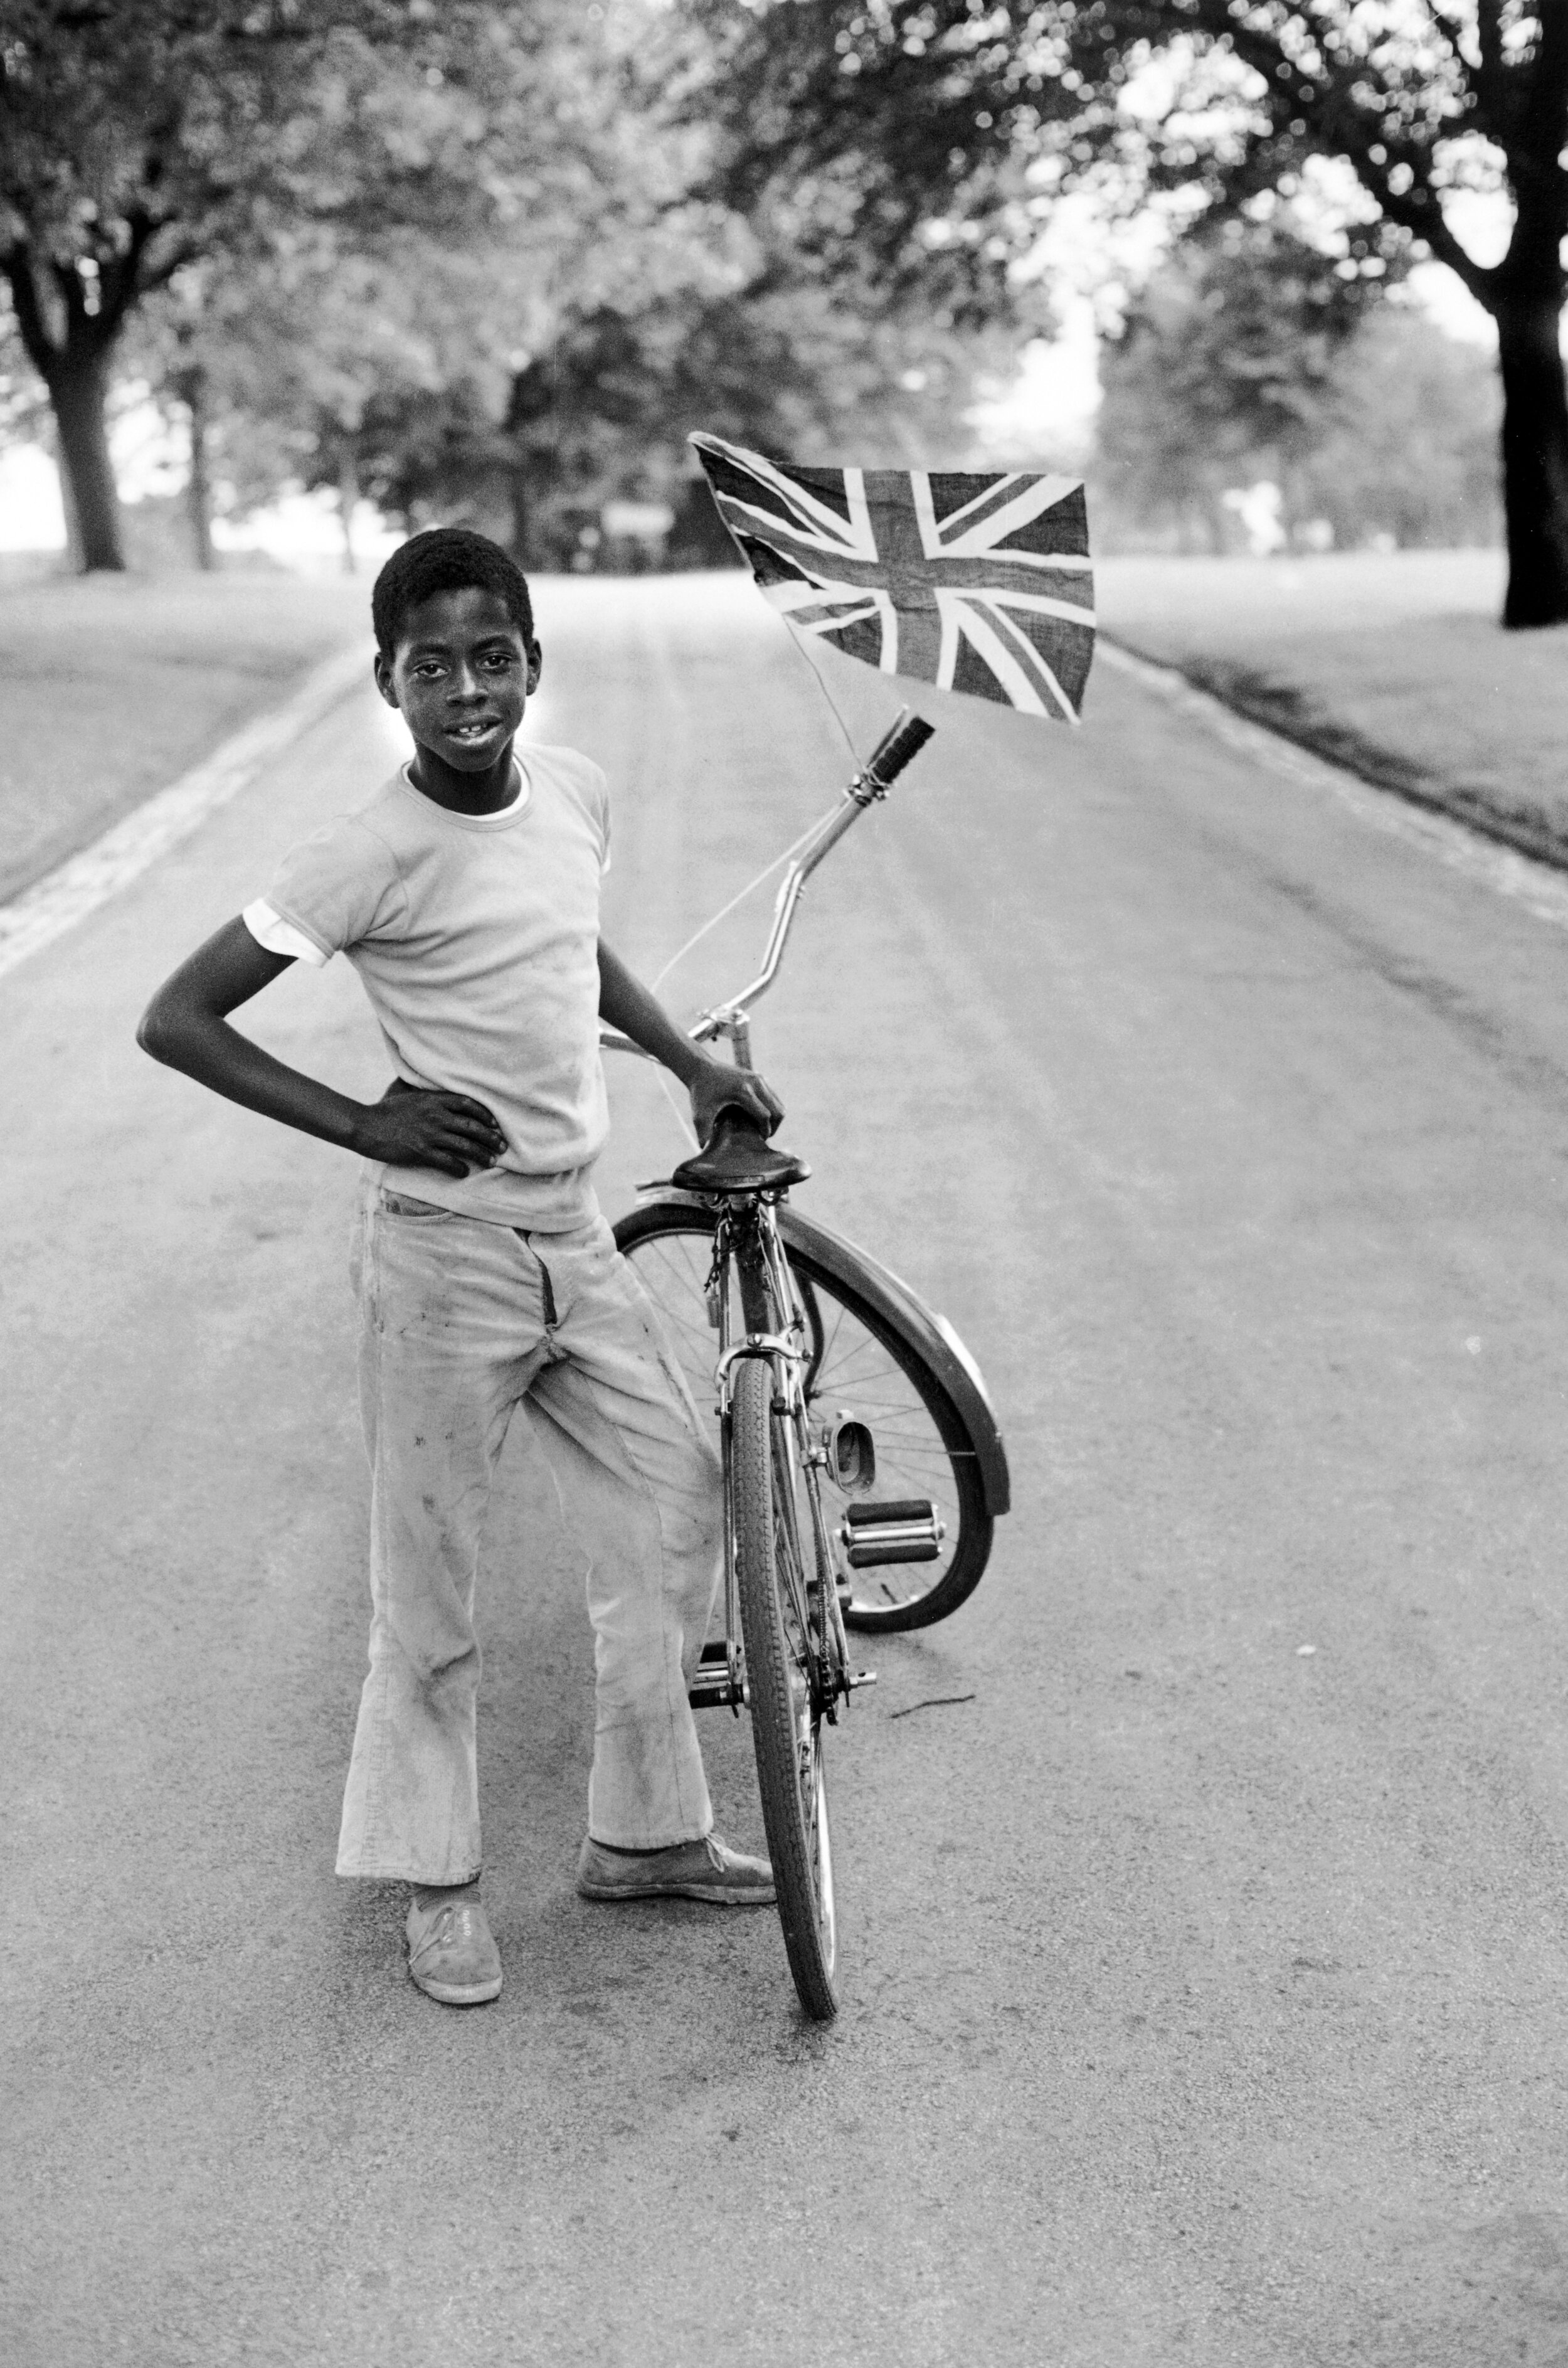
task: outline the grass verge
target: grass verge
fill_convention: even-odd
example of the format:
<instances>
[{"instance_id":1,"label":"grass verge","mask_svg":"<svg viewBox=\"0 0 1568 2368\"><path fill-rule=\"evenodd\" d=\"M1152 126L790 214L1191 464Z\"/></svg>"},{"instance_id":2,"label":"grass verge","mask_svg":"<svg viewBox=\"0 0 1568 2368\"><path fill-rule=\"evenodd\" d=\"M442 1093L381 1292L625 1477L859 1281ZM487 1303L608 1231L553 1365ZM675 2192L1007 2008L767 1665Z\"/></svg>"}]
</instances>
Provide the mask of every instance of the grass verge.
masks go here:
<instances>
[{"instance_id":1,"label":"grass verge","mask_svg":"<svg viewBox=\"0 0 1568 2368\"><path fill-rule=\"evenodd\" d=\"M1096 570L1100 617L1108 634L1139 655L1172 666L1237 710L1382 788L1461 820L1534 856L1568 869L1568 628L1509 635L1495 623L1504 587L1501 552L1336 553L1312 560L1110 559Z\"/></svg>"},{"instance_id":2,"label":"grass verge","mask_svg":"<svg viewBox=\"0 0 1568 2368\"><path fill-rule=\"evenodd\" d=\"M0 901L9 899L196 762L256 713L276 703L319 660L369 633L369 587L362 581L251 573L198 575L54 577L0 586Z\"/></svg>"}]
</instances>

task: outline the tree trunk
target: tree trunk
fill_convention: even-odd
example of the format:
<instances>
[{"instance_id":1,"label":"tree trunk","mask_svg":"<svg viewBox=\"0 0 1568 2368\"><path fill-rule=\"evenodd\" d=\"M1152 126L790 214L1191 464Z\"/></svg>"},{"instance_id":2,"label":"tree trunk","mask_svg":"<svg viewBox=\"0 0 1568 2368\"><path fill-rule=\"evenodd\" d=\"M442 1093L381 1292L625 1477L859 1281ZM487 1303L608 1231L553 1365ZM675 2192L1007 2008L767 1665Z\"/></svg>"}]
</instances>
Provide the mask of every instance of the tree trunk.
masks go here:
<instances>
[{"instance_id":1,"label":"tree trunk","mask_svg":"<svg viewBox=\"0 0 1568 2368\"><path fill-rule=\"evenodd\" d=\"M343 565L345 573L352 575L358 571L352 536L354 513L359 498L359 487L356 440L351 437L345 436L339 452L338 488L344 548Z\"/></svg>"},{"instance_id":2,"label":"tree trunk","mask_svg":"<svg viewBox=\"0 0 1568 2368\"><path fill-rule=\"evenodd\" d=\"M510 512L509 552L519 566L525 569L532 564L530 545L531 497L526 464L516 462L508 467L506 476Z\"/></svg>"},{"instance_id":3,"label":"tree trunk","mask_svg":"<svg viewBox=\"0 0 1568 2368\"><path fill-rule=\"evenodd\" d=\"M1505 403L1502 448L1509 574L1503 623L1512 629L1544 626L1568 620L1568 397L1560 337L1559 297L1508 292L1495 304Z\"/></svg>"},{"instance_id":4,"label":"tree trunk","mask_svg":"<svg viewBox=\"0 0 1568 2368\"><path fill-rule=\"evenodd\" d=\"M203 572L211 572L217 567L210 529L210 488L207 443L208 428L205 374L199 366L193 366L181 375L178 389L187 409L189 430L189 469L187 495L196 565Z\"/></svg>"},{"instance_id":5,"label":"tree trunk","mask_svg":"<svg viewBox=\"0 0 1568 2368\"><path fill-rule=\"evenodd\" d=\"M67 568L73 574L84 573L84 561L81 537L74 495L57 430L54 444L54 453L66 534L65 557Z\"/></svg>"},{"instance_id":6,"label":"tree trunk","mask_svg":"<svg viewBox=\"0 0 1568 2368\"><path fill-rule=\"evenodd\" d=\"M101 357L61 358L50 373L50 393L57 427L60 452L70 491L70 505L79 538L83 571L125 571L119 498L108 455L106 418L107 375Z\"/></svg>"}]
</instances>

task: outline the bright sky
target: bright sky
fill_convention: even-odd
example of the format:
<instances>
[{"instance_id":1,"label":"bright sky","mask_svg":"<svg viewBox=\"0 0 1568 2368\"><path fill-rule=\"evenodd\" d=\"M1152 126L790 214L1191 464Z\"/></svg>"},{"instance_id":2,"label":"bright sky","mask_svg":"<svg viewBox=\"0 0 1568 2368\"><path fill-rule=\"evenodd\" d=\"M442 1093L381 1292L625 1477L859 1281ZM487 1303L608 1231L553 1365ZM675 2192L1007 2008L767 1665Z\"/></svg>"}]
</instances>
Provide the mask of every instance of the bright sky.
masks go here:
<instances>
[{"instance_id":1,"label":"bright sky","mask_svg":"<svg viewBox=\"0 0 1568 2368\"><path fill-rule=\"evenodd\" d=\"M57 473L52 460L35 445L20 443L0 450L0 549L14 551L44 551L62 548L65 539Z\"/></svg>"}]
</instances>

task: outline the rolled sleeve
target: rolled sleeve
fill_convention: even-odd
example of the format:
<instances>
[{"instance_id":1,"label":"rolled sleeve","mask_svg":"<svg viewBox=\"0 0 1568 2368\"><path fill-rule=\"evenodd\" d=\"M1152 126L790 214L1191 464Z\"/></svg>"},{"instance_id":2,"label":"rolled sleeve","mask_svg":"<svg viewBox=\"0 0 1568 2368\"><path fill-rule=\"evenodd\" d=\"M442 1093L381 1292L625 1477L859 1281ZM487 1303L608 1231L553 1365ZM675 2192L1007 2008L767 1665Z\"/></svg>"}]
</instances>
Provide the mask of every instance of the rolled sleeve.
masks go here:
<instances>
[{"instance_id":1,"label":"rolled sleeve","mask_svg":"<svg viewBox=\"0 0 1568 2368\"><path fill-rule=\"evenodd\" d=\"M242 917L251 935L264 949L278 955L296 960L313 967L324 967L332 958L331 953L318 946L300 929L281 917L266 899L257 899L244 908Z\"/></svg>"},{"instance_id":2,"label":"rolled sleeve","mask_svg":"<svg viewBox=\"0 0 1568 2368\"><path fill-rule=\"evenodd\" d=\"M392 926L406 903L393 856L386 842L355 817L342 817L285 854L265 894L252 909L292 934L290 940L265 939L278 951L298 952L300 958L322 965L335 952L352 949L379 929ZM312 950L308 953L293 940L301 940Z\"/></svg>"}]
</instances>

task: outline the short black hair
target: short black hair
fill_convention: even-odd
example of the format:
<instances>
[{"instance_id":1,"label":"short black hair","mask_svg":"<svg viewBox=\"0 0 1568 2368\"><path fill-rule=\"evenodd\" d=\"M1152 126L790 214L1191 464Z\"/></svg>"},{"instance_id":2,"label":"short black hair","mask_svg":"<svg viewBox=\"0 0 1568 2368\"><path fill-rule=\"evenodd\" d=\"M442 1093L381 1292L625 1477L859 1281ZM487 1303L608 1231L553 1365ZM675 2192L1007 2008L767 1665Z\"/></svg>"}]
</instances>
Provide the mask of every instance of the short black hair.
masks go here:
<instances>
[{"instance_id":1,"label":"short black hair","mask_svg":"<svg viewBox=\"0 0 1568 2368\"><path fill-rule=\"evenodd\" d=\"M528 586L521 571L501 545L475 530L459 527L441 527L420 531L397 548L382 566L372 590L372 620L379 650L389 661L394 657L400 633L411 610L441 591L478 588L499 596L528 646L534 644L535 633Z\"/></svg>"}]
</instances>

